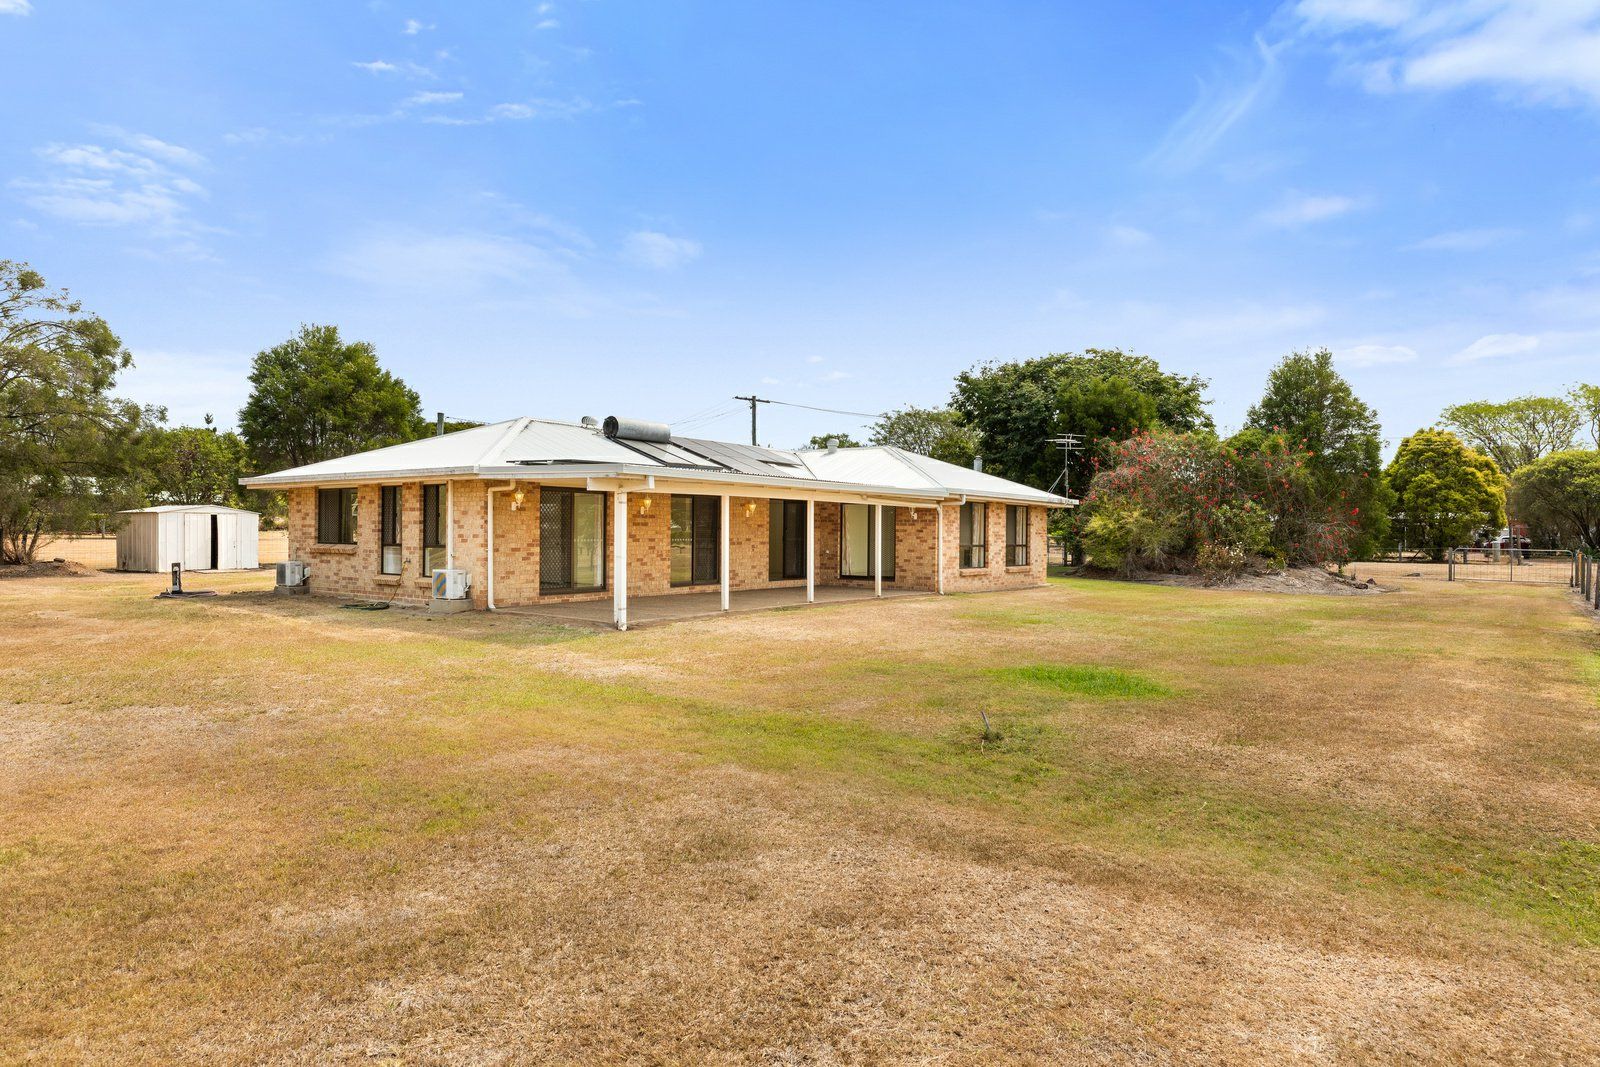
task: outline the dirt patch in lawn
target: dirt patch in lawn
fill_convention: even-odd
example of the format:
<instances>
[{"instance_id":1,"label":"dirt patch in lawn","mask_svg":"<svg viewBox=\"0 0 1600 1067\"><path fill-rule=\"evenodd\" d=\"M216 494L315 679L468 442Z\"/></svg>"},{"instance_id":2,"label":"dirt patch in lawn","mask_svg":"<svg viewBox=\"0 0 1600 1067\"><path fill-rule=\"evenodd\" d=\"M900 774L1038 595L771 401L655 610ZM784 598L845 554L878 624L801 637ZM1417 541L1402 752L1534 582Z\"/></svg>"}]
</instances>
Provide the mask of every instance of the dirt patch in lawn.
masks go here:
<instances>
[{"instance_id":1,"label":"dirt patch in lawn","mask_svg":"<svg viewBox=\"0 0 1600 1067\"><path fill-rule=\"evenodd\" d=\"M92 576L99 572L82 564L64 559L54 559L46 561L39 561L29 564L0 564L0 579L68 577L83 577Z\"/></svg>"},{"instance_id":2,"label":"dirt patch in lawn","mask_svg":"<svg viewBox=\"0 0 1600 1067\"><path fill-rule=\"evenodd\" d=\"M1127 581L1187 588L1205 588L1274 593L1344 596L1372 595L1389 591L1378 585L1374 579L1354 579L1314 566L1294 566L1250 571L1231 577L1209 578L1197 575L1143 571L1126 578L1104 571L1084 568L1079 576L1098 579Z\"/></svg>"}]
</instances>

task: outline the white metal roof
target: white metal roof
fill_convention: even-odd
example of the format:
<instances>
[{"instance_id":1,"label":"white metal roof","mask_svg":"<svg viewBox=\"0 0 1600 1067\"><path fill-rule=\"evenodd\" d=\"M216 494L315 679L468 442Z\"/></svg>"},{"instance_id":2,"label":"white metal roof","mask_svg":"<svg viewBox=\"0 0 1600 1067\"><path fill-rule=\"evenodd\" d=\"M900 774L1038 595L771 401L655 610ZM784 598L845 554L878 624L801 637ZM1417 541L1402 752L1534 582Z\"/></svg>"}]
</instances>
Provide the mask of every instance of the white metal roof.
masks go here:
<instances>
[{"instance_id":1,"label":"white metal roof","mask_svg":"<svg viewBox=\"0 0 1600 1067\"><path fill-rule=\"evenodd\" d=\"M213 504L176 504L174 505L161 505L120 511L118 514L138 514L153 513L157 514L185 512L210 514L214 513L257 514L248 510Z\"/></svg>"},{"instance_id":2,"label":"white metal roof","mask_svg":"<svg viewBox=\"0 0 1600 1067\"><path fill-rule=\"evenodd\" d=\"M661 459L673 450L635 448L582 424L527 418L519 418L241 480L244 485L262 489L381 480L412 480L439 477L525 478L649 476L750 485L870 492L926 499L965 497L1067 507L1077 502L993 475L886 446L877 446L786 452L730 443L673 438L673 449L686 449L714 462L715 466L672 464Z\"/></svg>"}]
</instances>

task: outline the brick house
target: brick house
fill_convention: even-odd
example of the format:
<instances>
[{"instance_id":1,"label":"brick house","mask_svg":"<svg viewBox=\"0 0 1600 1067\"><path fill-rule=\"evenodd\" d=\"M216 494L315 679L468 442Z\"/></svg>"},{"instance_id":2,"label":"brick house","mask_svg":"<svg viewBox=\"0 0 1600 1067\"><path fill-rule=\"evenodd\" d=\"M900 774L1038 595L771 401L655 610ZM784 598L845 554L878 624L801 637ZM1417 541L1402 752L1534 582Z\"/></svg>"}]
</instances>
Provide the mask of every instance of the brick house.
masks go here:
<instances>
[{"instance_id":1,"label":"brick house","mask_svg":"<svg viewBox=\"0 0 1600 1067\"><path fill-rule=\"evenodd\" d=\"M1044 584L1047 510L1077 503L1018 483L888 446L788 451L673 436L666 425L611 418L604 425L521 418L246 479L244 485L287 492L289 558L307 562L315 592L426 605L436 568L466 571L472 607L491 610L610 600L609 620L622 629L656 598L697 594L717 597L721 611L742 591L793 588L795 603L817 600L819 586L836 599L848 588L868 597L898 591L944 593L1017 588Z\"/></svg>"}]
</instances>

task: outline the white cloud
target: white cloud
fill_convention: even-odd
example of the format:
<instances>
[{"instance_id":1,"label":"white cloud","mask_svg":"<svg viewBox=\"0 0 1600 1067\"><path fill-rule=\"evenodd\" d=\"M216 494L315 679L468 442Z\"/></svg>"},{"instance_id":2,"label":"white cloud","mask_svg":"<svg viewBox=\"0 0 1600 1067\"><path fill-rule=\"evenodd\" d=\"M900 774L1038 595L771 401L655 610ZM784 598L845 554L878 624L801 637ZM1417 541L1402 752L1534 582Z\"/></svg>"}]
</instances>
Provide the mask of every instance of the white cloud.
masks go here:
<instances>
[{"instance_id":1,"label":"white cloud","mask_svg":"<svg viewBox=\"0 0 1600 1067\"><path fill-rule=\"evenodd\" d=\"M1505 333L1483 336L1450 358L1452 363L1468 363L1520 354L1531 351L1539 346L1540 340L1538 336Z\"/></svg>"},{"instance_id":2,"label":"white cloud","mask_svg":"<svg viewBox=\"0 0 1600 1067\"><path fill-rule=\"evenodd\" d=\"M368 234L329 256L322 265L334 274L378 288L403 291L476 291L497 283L522 283L534 275L564 274L565 267L545 249L531 243L497 235L480 233L434 234L398 229Z\"/></svg>"},{"instance_id":3,"label":"white cloud","mask_svg":"<svg viewBox=\"0 0 1600 1067\"><path fill-rule=\"evenodd\" d=\"M1195 102L1170 128L1147 161L1166 170L1185 171L1197 166L1235 125L1274 93L1281 81L1281 70L1276 49L1257 36L1253 55L1235 63L1239 69L1221 78L1201 84Z\"/></svg>"},{"instance_id":4,"label":"white cloud","mask_svg":"<svg viewBox=\"0 0 1600 1067\"><path fill-rule=\"evenodd\" d=\"M1520 232L1509 228L1480 228L1441 232L1406 246L1406 250L1423 251L1472 251L1484 249L1512 239Z\"/></svg>"},{"instance_id":5,"label":"white cloud","mask_svg":"<svg viewBox=\"0 0 1600 1067\"><path fill-rule=\"evenodd\" d=\"M1152 234L1140 228L1128 225L1111 225L1106 232L1107 241L1113 245L1124 248L1133 248L1150 244L1153 240Z\"/></svg>"},{"instance_id":6,"label":"white cloud","mask_svg":"<svg viewBox=\"0 0 1600 1067\"><path fill-rule=\"evenodd\" d=\"M203 229L189 215L194 202L207 194L205 188L187 173L205 165L204 157L192 150L143 134L101 127L100 132L118 138L130 149L97 144L49 144L35 150L45 169L39 177L13 179L12 185L31 208L60 219L82 225L139 227L164 237L190 239ZM199 254L199 247L186 239L182 244L186 256Z\"/></svg>"},{"instance_id":7,"label":"white cloud","mask_svg":"<svg viewBox=\"0 0 1600 1067\"><path fill-rule=\"evenodd\" d=\"M457 102L463 99L464 93L457 91L420 91L413 94L401 103L403 107L436 105Z\"/></svg>"},{"instance_id":8,"label":"white cloud","mask_svg":"<svg viewBox=\"0 0 1600 1067\"><path fill-rule=\"evenodd\" d=\"M401 31L403 35L414 36L426 30L431 30L436 27L432 24L426 24L415 18L409 18L404 21Z\"/></svg>"},{"instance_id":9,"label":"white cloud","mask_svg":"<svg viewBox=\"0 0 1600 1067\"><path fill-rule=\"evenodd\" d=\"M623 258L634 264L655 269L676 269L698 258L702 251L701 243L685 237L677 237L654 231L637 231L628 235L624 243L622 254Z\"/></svg>"},{"instance_id":10,"label":"white cloud","mask_svg":"<svg viewBox=\"0 0 1600 1067\"><path fill-rule=\"evenodd\" d=\"M410 61L393 62L380 59L371 61L358 61L351 63L354 67L372 74L381 76L398 75L415 79L432 79L437 75L430 69Z\"/></svg>"},{"instance_id":11,"label":"white cloud","mask_svg":"<svg viewBox=\"0 0 1600 1067\"><path fill-rule=\"evenodd\" d=\"M507 102L494 105L481 115L468 117L429 115L421 121L437 124L467 126L483 125L504 121L524 121L536 119L572 119L587 113L632 105L638 102L631 100L618 100L609 105L598 105L583 97L574 97L566 99L541 98L523 102Z\"/></svg>"},{"instance_id":12,"label":"white cloud","mask_svg":"<svg viewBox=\"0 0 1600 1067\"><path fill-rule=\"evenodd\" d=\"M817 355L810 355L805 358L805 362L809 364L819 364L825 361L824 357Z\"/></svg>"},{"instance_id":13,"label":"white cloud","mask_svg":"<svg viewBox=\"0 0 1600 1067\"><path fill-rule=\"evenodd\" d=\"M1481 85L1529 102L1600 105L1600 6L1592 0L1453 0L1429 4L1389 0L1302 0L1293 11L1307 31L1330 39L1371 90L1442 90Z\"/></svg>"},{"instance_id":14,"label":"white cloud","mask_svg":"<svg viewBox=\"0 0 1600 1067\"><path fill-rule=\"evenodd\" d=\"M551 30L559 28L560 23L557 19L548 18L542 20L535 25L535 30Z\"/></svg>"},{"instance_id":15,"label":"white cloud","mask_svg":"<svg viewBox=\"0 0 1600 1067\"><path fill-rule=\"evenodd\" d=\"M853 377L850 373L839 370L832 370L820 376L817 380L822 383L829 383L847 380Z\"/></svg>"},{"instance_id":16,"label":"white cloud","mask_svg":"<svg viewBox=\"0 0 1600 1067\"><path fill-rule=\"evenodd\" d=\"M1417 352L1408 346L1400 345L1360 344L1336 350L1338 361L1350 367L1360 368L1405 363L1413 361L1417 358Z\"/></svg>"},{"instance_id":17,"label":"white cloud","mask_svg":"<svg viewBox=\"0 0 1600 1067\"><path fill-rule=\"evenodd\" d=\"M32 12L31 0L0 0L0 14L7 15L26 16Z\"/></svg>"},{"instance_id":18,"label":"white cloud","mask_svg":"<svg viewBox=\"0 0 1600 1067\"><path fill-rule=\"evenodd\" d=\"M1294 228L1331 219L1348 213L1362 206L1361 202L1350 197L1337 195L1321 195L1291 194L1277 207L1262 213L1259 219L1269 225L1282 228Z\"/></svg>"}]
</instances>

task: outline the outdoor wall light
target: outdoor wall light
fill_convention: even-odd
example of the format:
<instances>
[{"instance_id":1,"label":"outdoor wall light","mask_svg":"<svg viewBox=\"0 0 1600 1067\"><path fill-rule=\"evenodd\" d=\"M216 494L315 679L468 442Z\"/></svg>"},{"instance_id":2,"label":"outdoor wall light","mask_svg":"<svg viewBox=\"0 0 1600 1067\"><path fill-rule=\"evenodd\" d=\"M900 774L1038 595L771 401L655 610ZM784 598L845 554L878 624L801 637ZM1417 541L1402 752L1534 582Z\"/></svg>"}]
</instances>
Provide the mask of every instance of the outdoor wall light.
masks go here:
<instances>
[{"instance_id":1,"label":"outdoor wall light","mask_svg":"<svg viewBox=\"0 0 1600 1067\"><path fill-rule=\"evenodd\" d=\"M525 491L519 486L513 493L511 507L513 511L519 510L523 507L526 497Z\"/></svg>"},{"instance_id":2,"label":"outdoor wall light","mask_svg":"<svg viewBox=\"0 0 1600 1067\"><path fill-rule=\"evenodd\" d=\"M651 509L653 504L653 498L649 495L644 495L640 497L638 513L641 516L647 515Z\"/></svg>"},{"instance_id":3,"label":"outdoor wall light","mask_svg":"<svg viewBox=\"0 0 1600 1067\"><path fill-rule=\"evenodd\" d=\"M757 506L756 502L752 500L751 501L747 501L744 507L745 514L747 519L754 516Z\"/></svg>"}]
</instances>

